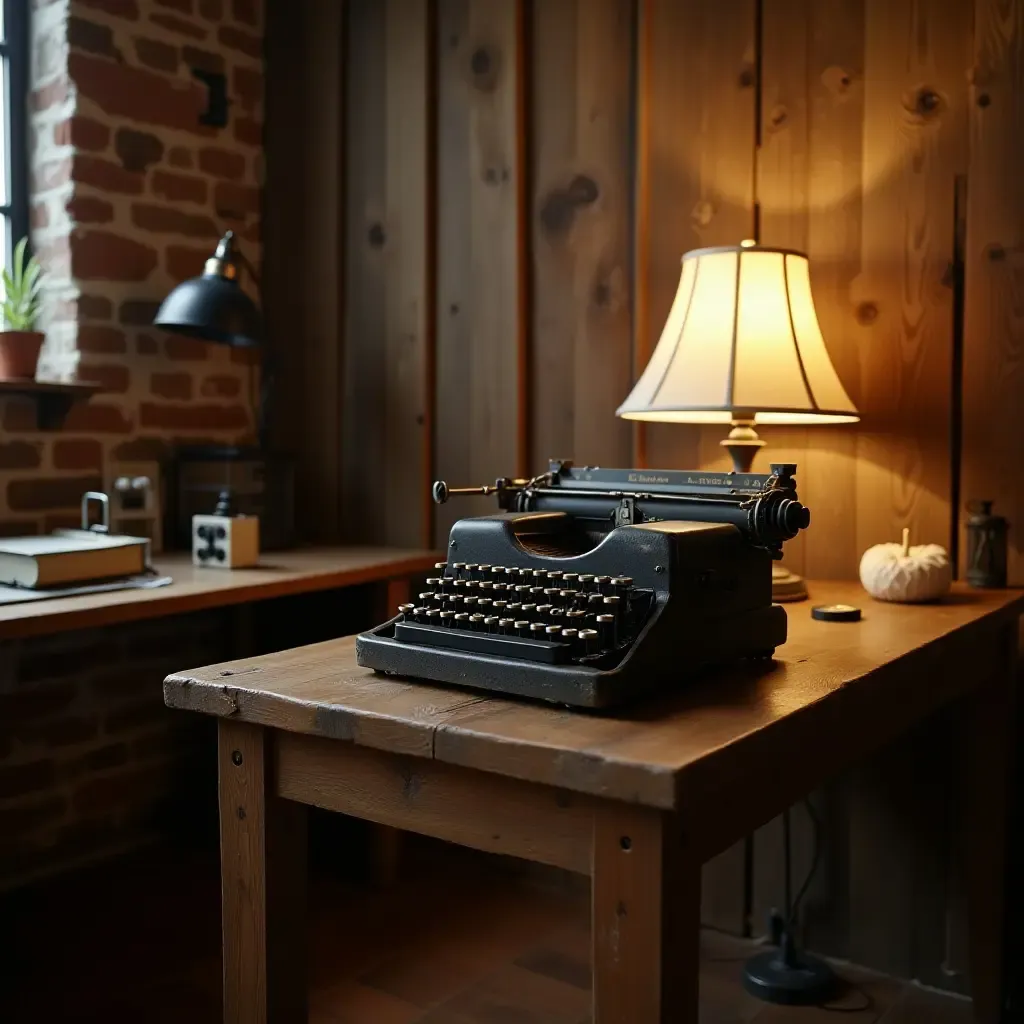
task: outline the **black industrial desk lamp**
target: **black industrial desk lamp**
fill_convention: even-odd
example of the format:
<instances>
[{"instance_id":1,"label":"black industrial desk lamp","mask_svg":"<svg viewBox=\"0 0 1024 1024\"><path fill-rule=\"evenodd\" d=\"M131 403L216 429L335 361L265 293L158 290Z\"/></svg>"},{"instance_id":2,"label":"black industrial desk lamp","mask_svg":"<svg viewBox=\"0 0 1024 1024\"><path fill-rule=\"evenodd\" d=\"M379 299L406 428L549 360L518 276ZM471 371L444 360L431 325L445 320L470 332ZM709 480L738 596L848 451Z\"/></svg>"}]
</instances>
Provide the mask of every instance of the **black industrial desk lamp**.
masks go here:
<instances>
[{"instance_id":1,"label":"black industrial desk lamp","mask_svg":"<svg viewBox=\"0 0 1024 1024\"><path fill-rule=\"evenodd\" d=\"M174 528L181 541L187 536L192 512L212 511L212 500L208 494L247 486L258 491L259 508L241 509L261 515L261 532L264 548L290 546L291 525L293 521L292 477L290 460L269 456L268 416L274 378L272 359L265 343L263 315L258 307L239 285L240 269L244 268L260 291L260 277L236 244L233 232L225 232L200 276L182 282L162 301L153 325L170 332L236 348L260 348L261 389L255 413L258 443L256 448L225 445L192 446L179 450L177 479L178 511Z\"/></svg>"}]
</instances>

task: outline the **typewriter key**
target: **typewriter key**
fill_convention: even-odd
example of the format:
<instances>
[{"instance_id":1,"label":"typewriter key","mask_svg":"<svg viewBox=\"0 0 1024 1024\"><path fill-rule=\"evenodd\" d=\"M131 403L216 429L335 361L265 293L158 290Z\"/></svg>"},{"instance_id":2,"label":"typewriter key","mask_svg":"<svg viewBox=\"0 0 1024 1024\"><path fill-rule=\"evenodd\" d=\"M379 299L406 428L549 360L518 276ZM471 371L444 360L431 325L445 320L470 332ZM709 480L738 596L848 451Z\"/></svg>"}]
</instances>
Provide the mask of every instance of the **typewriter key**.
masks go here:
<instances>
[{"instance_id":1,"label":"typewriter key","mask_svg":"<svg viewBox=\"0 0 1024 1024\"><path fill-rule=\"evenodd\" d=\"M426 582L427 586L433 589L438 589L441 585L441 578L436 577L434 578L427 578L425 582Z\"/></svg>"},{"instance_id":2,"label":"typewriter key","mask_svg":"<svg viewBox=\"0 0 1024 1024\"><path fill-rule=\"evenodd\" d=\"M421 604L426 604L432 600L434 596L433 591L426 591L418 594L418 599Z\"/></svg>"},{"instance_id":3,"label":"typewriter key","mask_svg":"<svg viewBox=\"0 0 1024 1024\"><path fill-rule=\"evenodd\" d=\"M597 652L598 646L598 632L593 629L580 629L578 633L583 655L589 655Z\"/></svg>"},{"instance_id":4,"label":"typewriter key","mask_svg":"<svg viewBox=\"0 0 1024 1024\"><path fill-rule=\"evenodd\" d=\"M483 580L478 583L478 589L483 592L490 594L493 589L493 583L487 580Z\"/></svg>"},{"instance_id":5,"label":"typewriter key","mask_svg":"<svg viewBox=\"0 0 1024 1024\"><path fill-rule=\"evenodd\" d=\"M566 618L570 625L578 626L586 619L587 614L584 610L574 609L567 612Z\"/></svg>"},{"instance_id":6,"label":"typewriter key","mask_svg":"<svg viewBox=\"0 0 1024 1024\"><path fill-rule=\"evenodd\" d=\"M545 626L545 638L549 640L556 640L560 638L562 631L562 627L556 624Z\"/></svg>"},{"instance_id":7,"label":"typewriter key","mask_svg":"<svg viewBox=\"0 0 1024 1024\"><path fill-rule=\"evenodd\" d=\"M474 594L478 594L480 585L479 581L474 579L469 579L465 581L465 586L466 590Z\"/></svg>"},{"instance_id":8,"label":"typewriter key","mask_svg":"<svg viewBox=\"0 0 1024 1024\"><path fill-rule=\"evenodd\" d=\"M529 637L530 621L523 619L514 621L514 633L521 637Z\"/></svg>"},{"instance_id":9,"label":"typewriter key","mask_svg":"<svg viewBox=\"0 0 1024 1024\"><path fill-rule=\"evenodd\" d=\"M606 649L615 647L617 645L616 626L616 616L609 614L601 614L596 617L597 626L601 639L602 647Z\"/></svg>"},{"instance_id":10,"label":"typewriter key","mask_svg":"<svg viewBox=\"0 0 1024 1024\"><path fill-rule=\"evenodd\" d=\"M514 587L514 590L517 596L521 599L529 596L533 588L531 586L524 584L519 584Z\"/></svg>"},{"instance_id":11,"label":"typewriter key","mask_svg":"<svg viewBox=\"0 0 1024 1024\"><path fill-rule=\"evenodd\" d=\"M551 611L554 606L549 603L545 603L536 605L536 614L542 618L547 616Z\"/></svg>"},{"instance_id":12,"label":"typewriter key","mask_svg":"<svg viewBox=\"0 0 1024 1024\"><path fill-rule=\"evenodd\" d=\"M505 572L506 581L514 581L518 579L520 575L520 571L518 567L506 567Z\"/></svg>"},{"instance_id":13,"label":"typewriter key","mask_svg":"<svg viewBox=\"0 0 1024 1024\"><path fill-rule=\"evenodd\" d=\"M495 594L501 593L502 594L506 594L511 589L509 585L503 582L497 582L492 584L492 589Z\"/></svg>"},{"instance_id":14,"label":"typewriter key","mask_svg":"<svg viewBox=\"0 0 1024 1024\"><path fill-rule=\"evenodd\" d=\"M454 562L452 566L453 571L456 577L460 577L464 572L467 565L463 562Z\"/></svg>"},{"instance_id":15,"label":"typewriter key","mask_svg":"<svg viewBox=\"0 0 1024 1024\"><path fill-rule=\"evenodd\" d=\"M457 612L454 617L454 623L456 628L468 628L468 623L469 615L465 612Z\"/></svg>"},{"instance_id":16,"label":"typewriter key","mask_svg":"<svg viewBox=\"0 0 1024 1024\"><path fill-rule=\"evenodd\" d=\"M439 561L434 564L435 570L439 570L443 575L447 567L447 562Z\"/></svg>"},{"instance_id":17,"label":"typewriter key","mask_svg":"<svg viewBox=\"0 0 1024 1024\"><path fill-rule=\"evenodd\" d=\"M553 620L560 620L564 618L566 610L563 606L552 606L547 616Z\"/></svg>"},{"instance_id":18,"label":"typewriter key","mask_svg":"<svg viewBox=\"0 0 1024 1024\"><path fill-rule=\"evenodd\" d=\"M531 638L538 639L544 639L545 637L546 624L541 622L534 622L529 627L529 634Z\"/></svg>"},{"instance_id":19,"label":"typewriter key","mask_svg":"<svg viewBox=\"0 0 1024 1024\"><path fill-rule=\"evenodd\" d=\"M476 607L479 599L474 596L468 596L463 599L462 605L466 610L467 612L471 613L476 611Z\"/></svg>"},{"instance_id":20,"label":"typewriter key","mask_svg":"<svg viewBox=\"0 0 1024 1024\"><path fill-rule=\"evenodd\" d=\"M412 616L415 606L410 603L405 603L398 606L398 612L401 616L403 620L409 620Z\"/></svg>"},{"instance_id":21,"label":"typewriter key","mask_svg":"<svg viewBox=\"0 0 1024 1024\"><path fill-rule=\"evenodd\" d=\"M612 578L610 582L613 589L613 593L623 598L627 596L629 591L633 585L633 578L623 576L623 577Z\"/></svg>"},{"instance_id":22,"label":"typewriter key","mask_svg":"<svg viewBox=\"0 0 1024 1024\"><path fill-rule=\"evenodd\" d=\"M591 574L581 574L578 576L580 589L586 591L592 587L595 576Z\"/></svg>"},{"instance_id":23,"label":"typewriter key","mask_svg":"<svg viewBox=\"0 0 1024 1024\"><path fill-rule=\"evenodd\" d=\"M439 615L440 625L447 627L451 627L454 616L454 612L447 610L442 610Z\"/></svg>"},{"instance_id":24,"label":"typewriter key","mask_svg":"<svg viewBox=\"0 0 1024 1024\"><path fill-rule=\"evenodd\" d=\"M492 607L496 614L505 614L509 602L506 600L493 600Z\"/></svg>"},{"instance_id":25,"label":"typewriter key","mask_svg":"<svg viewBox=\"0 0 1024 1024\"><path fill-rule=\"evenodd\" d=\"M562 590L559 595L560 603L564 604L567 608L573 607L579 596L576 590Z\"/></svg>"},{"instance_id":26,"label":"typewriter key","mask_svg":"<svg viewBox=\"0 0 1024 1024\"><path fill-rule=\"evenodd\" d=\"M545 588L538 586L530 586L530 592L531 596L539 600L543 596Z\"/></svg>"},{"instance_id":27,"label":"typewriter key","mask_svg":"<svg viewBox=\"0 0 1024 1024\"><path fill-rule=\"evenodd\" d=\"M471 614L469 617L469 625L471 629L477 630L481 630L483 627L485 616L478 614Z\"/></svg>"},{"instance_id":28,"label":"typewriter key","mask_svg":"<svg viewBox=\"0 0 1024 1024\"><path fill-rule=\"evenodd\" d=\"M554 599L559 597L561 593L561 588L557 587L549 587L543 589L543 595L549 599Z\"/></svg>"},{"instance_id":29,"label":"typewriter key","mask_svg":"<svg viewBox=\"0 0 1024 1024\"><path fill-rule=\"evenodd\" d=\"M598 593L606 593L610 582L610 577L606 575L596 575L593 579L593 584Z\"/></svg>"},{"instance_id":30,"label":"typewriter key","mask_svg":"<svg viewBox=\"0 0 1024 1024\"><path fill-rule=\"evenodd\" d=\"M477 609L483 614L488 614L492 607L493 602L492 599L485 597L480 597L477 601Z\"/></svg>"},{"instance_id":31,"label":"typewriter key","mask_svg":"<svg viewBox=\"0 0 1024 1024\"><path fill-rule=\"evenodd\" d=\"M522 608L521 602L509 602L506 607L506 613L514 615L520 613Z\"/></svg>"},{"instance_id":32,"label":"typewriter key","mask_svg":"<svg viewBox=\"0 0 1024 1024\"><path fill-rule=\"evenodd\" d=\"M578 586L579 580L579 574L568 572L570 573L564 573L562 577L562 582L565 587L570 589L574 589Z\"/></svg>"},{"instance_id":33,"label":"typewriter key","mask_svg":"<svg viewBox=\"0 0 1024 1024\"><path fill-rule=\"evenodd\" d=\"M566 628L562 630L560 637L563 642L570 645L575 653L578 646L578 630L574 628Z\"/></svg>"},{"instance_id":34,"label":"typewriter key","mask_svg":"<svg viewBox=\"0 0 1024 1024\"><path fill-rule=\"evenodd\" d=\"M511 635L514 631L515 620L508 618L500 618L498 622L498 632L503 635Z\"/></svg>"},{"instance_id":35,"label":"typewriter key","mask_svg":"<svg viewBox=\"0 0 1024 1024\"><path fill-rule=\"evenodd\" d=\"M603 606L604 595L600 593L592 593L587 596L587 607L590 612L595 613Z\"/></svg>"},{"instance_id":36,"label":"typewriter key","mask_svg":"<svg viewBox=\"0 0 1024 1024\"><path fill-rule=\"evenodd\" d=\"M490 564L479 564L476 569L480 575L481 579L490 578L490 575L492 567Z\"/></svg>"},{"instance_id":37,"label":"typewriter key","mask_svg":"<svg viewBox=\"0 0 1024 1024\"><path fill-rule=\"evenodd\" d=\"M427 609L425 620L427 624L438 625L440 615L442 614L440 610L435 608Z\"/></svg>"},{"instance_id":38,"label":"typewriter key","mask_svg":"<svg viewBox=\"0 0 1024 1024\"><path fill-rule=\"evenodd\" d=\"M602 602L605 613L613 613L619 616L624 610L624 604L622 598L616 595L605 597Z\"/></svg>"},{"instance_id":39,"label":"typewriter key","mask_svg":"<svg viewBox=\"0 0 1024 1024\"><path fill-rule=\"evenodd\" d=\"M547 579L553 583L560 581L562 577L562 571L549 571L547 574Z\"/></svg>"},{"instance_id":40,"label":"typewriter key","mask_svg":"<svg viewBox=\"0 0 1024 1024\"><path fill-rule=\"evenodd\" d=\"M478 568L478 565L475 563L465 563L465 571L468 578L474 578Z\"/></svg>"},{"instance_id":41,"label":"typewriter key","mask_svg":"<svg viewBox=\"0 0 1024 1024\"><path fill-rule=\"evenodd\" d=\"M445 593L452 593L454 589L454 578L449 576L442 576L440 579L440 589Z\"/></svg>"},{"instance_id":42,"label":"typewriter key","mask_svg":"<svg viewBox=\"0 0 1024 1024\"><path fill-rule=\"evenodd\" d=\"M454 592L459 593L465 593L466 589L466 581L460 578L452 579L452 583L451 585Z\"/></svg>"},{"instance_id":43,"label":"typewriter key","mask_svg":"<svg viewBox=\"0 0 1024 1024\"><path fill-rule=\"evenodd\" d=\"M426 621L426 614L428 610L425 606L417 606L412 613L414 621L422 623Z\"/></svg>"},{"instance_id":44,"label":"typewriter key","mask_svg":"<svg viewBox=\"0 0 1024 1024\"><path fill-rule=\"evenodd\" d=\"M498 616L491 615L489 616L485 616L483 623L483 628L488 632L492 633L497 632L499 620Z\"/></svg>"},{"instance_id":45,"label":"typewriter key","mask_svg":"<svg viewBox=\"0 0 1024 1024\"><path fill-rule=\"evenodd\" d=\"M547 577L547 571L540 569L530 571L530 575L533 580L537 582L545 580Z\"/></svg>"},{"instance_id":46,"label":"typewriter key","mask_svg":"<svg viewBox=\"0 0 1024 1024\"><path fill-rule=\"evenodd\" d=\"M524 603L520 606L520 610L523 615L532 615L536 613L538 606L534 603Z\"/></svg>"}]
</instances>

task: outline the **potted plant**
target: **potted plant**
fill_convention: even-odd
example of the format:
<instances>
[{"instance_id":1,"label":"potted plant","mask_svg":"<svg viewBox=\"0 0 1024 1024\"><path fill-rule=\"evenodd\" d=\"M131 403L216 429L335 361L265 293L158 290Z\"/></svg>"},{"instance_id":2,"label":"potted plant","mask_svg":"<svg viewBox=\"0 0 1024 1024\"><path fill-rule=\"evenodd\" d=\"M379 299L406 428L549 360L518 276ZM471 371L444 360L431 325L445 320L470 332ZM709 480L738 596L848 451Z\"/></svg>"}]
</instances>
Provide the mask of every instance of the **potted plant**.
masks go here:
<instances>
[{"instance_id":1,"label":"potted plant","mask_svg":"<svg viewBox=\"0 0 1024 1024\"><path fill-rule=\"evenodd\" d=\"M0 379L34 379L39 355L45 334L34 330L40 304L41 268L35 257L25 259L27 238L22 238L16 245L10 270L4 268L2 272L4 295L1 311L3 323L0 333Z\"/></svg>"}]
</instances>

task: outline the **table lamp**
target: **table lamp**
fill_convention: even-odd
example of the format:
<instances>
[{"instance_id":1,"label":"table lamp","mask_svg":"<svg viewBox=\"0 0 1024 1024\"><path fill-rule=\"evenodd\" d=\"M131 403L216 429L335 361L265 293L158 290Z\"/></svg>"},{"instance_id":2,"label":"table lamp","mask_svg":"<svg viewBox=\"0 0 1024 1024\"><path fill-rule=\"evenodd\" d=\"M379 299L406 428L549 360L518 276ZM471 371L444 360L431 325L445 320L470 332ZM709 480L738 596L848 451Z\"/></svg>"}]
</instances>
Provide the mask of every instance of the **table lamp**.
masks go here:
<instances>
[{"instance_id":1,"label":"table lamp","mask_svg":"<svg viewBox=\"0 0 1024 1024\"><path fill-rule=\"evenodd\" d=\"M212 256L206 261L202 275L179 283L162 302L153 324L166 331L236 348L260 347L261 388L256 412L257 448L224 445L191 446L178 450L178 509L176 530L180 544L190 537L191 514L212 511L203 504L225 490L241 500L242 511L260 515L264 549L290 547L293 518L293 470L289 458L268 454L268 415L273 384L273 367L264 340L264 320L259 308L240 286L240 269L245 268L259 291L261 285L256 271L237 247L232 231L225 232ZM260 509L246 507L245 493L238 494L239 489L257 494L261 502ZM275 503L269 508L262 505L264 501Z\"/></svg>"},{"instance_id":2,"label":"table lamp","mask_svg":"<svg viewBox=\"0 0 1024 1024\"><path fill-rule=\"evenodd\" d=\"M748 473L758 449L764 446L755 429L757 424L814 424L856 422L859 417L832 364L818 322L811 290L807 256L797 251L743 242L739 245L697 249L684 254L678 290L659 341L642 375L616 414L622 418L646 421L732 425L727 438L720 442L731 456L733 472ZM773 594L777 600L805 598L807 592L800 579L778 566L773 574Z\"/></svg>"}]
</instances>

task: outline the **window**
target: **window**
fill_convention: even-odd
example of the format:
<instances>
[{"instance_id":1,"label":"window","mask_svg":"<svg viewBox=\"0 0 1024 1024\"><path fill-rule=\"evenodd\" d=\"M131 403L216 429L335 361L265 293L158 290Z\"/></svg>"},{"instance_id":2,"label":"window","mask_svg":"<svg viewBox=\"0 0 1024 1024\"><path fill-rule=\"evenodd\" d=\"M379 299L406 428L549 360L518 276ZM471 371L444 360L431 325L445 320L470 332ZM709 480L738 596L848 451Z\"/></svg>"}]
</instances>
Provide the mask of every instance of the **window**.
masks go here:
<instances>
[{"instance_id":1,"label":"window","mask_svg":"<svg viewBox=\"0 0 1024 1024\"><path fill-rule=\"evenodd\" d=\"M0 136L0 259L5 267L9 264L14 244L28 232L27 164L28 158L27 113L28 36L29 0L0 0L0 106L2 110L2 130Z\"/></svg>"}]
</instances>

